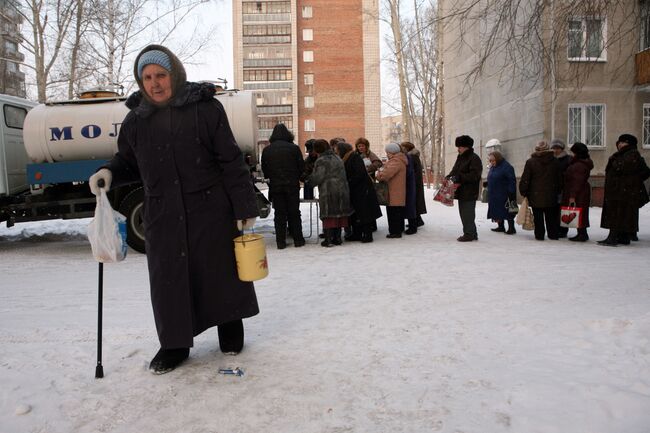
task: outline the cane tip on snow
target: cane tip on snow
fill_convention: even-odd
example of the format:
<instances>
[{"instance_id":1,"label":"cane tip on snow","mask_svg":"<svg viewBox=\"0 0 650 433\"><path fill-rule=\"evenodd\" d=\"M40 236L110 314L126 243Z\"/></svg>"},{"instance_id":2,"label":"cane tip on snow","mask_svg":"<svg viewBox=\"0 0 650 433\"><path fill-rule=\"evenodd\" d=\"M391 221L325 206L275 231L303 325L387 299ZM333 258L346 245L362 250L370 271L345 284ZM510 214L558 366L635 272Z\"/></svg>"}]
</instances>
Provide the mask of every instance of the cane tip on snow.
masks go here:
<instances>
[{"instance_id":1,"label":"cane tip on snow","mask_svg":"<svg viewBox=\"0 0 650 433\"><path fill-rule=\"evenodd\" d=\"M24 415L30 412L31 412L32 408L30 405L26 404L19 404L15 409L15 414L18 415Z\"/></svg>"}]
</instances>

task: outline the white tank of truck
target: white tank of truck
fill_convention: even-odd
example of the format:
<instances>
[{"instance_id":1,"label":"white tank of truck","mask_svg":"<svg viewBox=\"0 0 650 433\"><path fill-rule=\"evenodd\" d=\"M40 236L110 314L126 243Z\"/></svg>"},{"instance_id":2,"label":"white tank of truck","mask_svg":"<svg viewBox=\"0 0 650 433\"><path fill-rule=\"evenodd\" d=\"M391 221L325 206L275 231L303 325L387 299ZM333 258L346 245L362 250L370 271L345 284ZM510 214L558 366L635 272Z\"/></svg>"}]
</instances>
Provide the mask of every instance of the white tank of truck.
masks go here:
<instances>
[{"instance_id":1,"label":"white tank of truck","mask_svg":"<svg viewBox=\"0 0 650 433\"><path fill-rule=\"evenodd\" d=\"M125 105L126 97L112 96L100 96L38 105L29 111L25 120L23 133L25 149L32 163L57 162L102 159L110 159L117 150L117 137L122 122L129 110ZM257 160L257 119L255 99L253 93L248 91L227 90L218 92L216 97L223 105L236 140L245 155L250 155L249 164L255 164Z\"/></svg>"}]
</instances>

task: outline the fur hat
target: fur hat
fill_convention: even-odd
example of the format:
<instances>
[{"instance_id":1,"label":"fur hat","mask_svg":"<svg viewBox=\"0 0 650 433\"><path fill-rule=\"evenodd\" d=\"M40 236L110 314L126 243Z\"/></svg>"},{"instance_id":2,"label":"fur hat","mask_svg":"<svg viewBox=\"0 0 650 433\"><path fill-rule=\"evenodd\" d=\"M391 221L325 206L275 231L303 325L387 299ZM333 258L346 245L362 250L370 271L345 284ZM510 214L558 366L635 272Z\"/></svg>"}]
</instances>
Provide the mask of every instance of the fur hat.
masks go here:
<instances>
[{"instance_id":1,"label":"fur hat","mask_svg":"<svg viewBox=\"0 0 650 433\"><path fill-rule=\"evenodd\" d=\"M545 141L539 141L535 147L535 151L538 152L548 151L550 149L548 143Z\"/></svg>"},{"instance_id":2,"label":"fur hat","mask_svg":"<svg viewBox=\"0 0 650 433\"><path fill-rule=\"evenodd\" d=\"M397 143L389 143L389 144L385 146L385 152L388 153L393 154L397 154L401 152L401 148L400 147Z\"/></svg>"},{"instance_id":3,"label":"fur hat","mask_svg":"<svg viewBox=\"0 0 650 433\"><path fill-rule=\"evenodd\" d=\"M162 67L171 72L172 67L170 59L168 55L162 51L158 50L151 50L142 54L138 60L137 68L138 78L142 79L142 72L145 66L152 64L156 64Z\"/></svg>"},{"instance_id":4,"label":"fur hat","mask_svg":"<svg viewBox=\"0 0 650 433\"><path fill-rule=\"evenodd\" d=\"M619 142L624 142L633 147L637 147L638 142L636 137L630 134L624 134L619 136L618 141Z\"/></svg>"},{"instance_id":5,"label":"fur hat","mask_svg":"<svg viewBox=\"0 0 650 433\"><path fill-rule=\"evenodd\" d=\"M474 141L470 136L466 135L464 135L456 137L455 141L455 145L456 147L460 147L473 148Z\"/></svg>"},{"instance_id":6,"label":"fur hat","mask_svg":"<svg viewBox=\"0 0 650 433\"><path fill-rule=\"evenodd\" d=\"M554 139L551 142L550 149L559 148L563 150L565 149L565 143L560 139L556 139L558 138Z\"/></svg>"},{"instance_id":7,"label":"fur hat","mask_svg":"<svg viewBox=\"0 0 650 433\"><path fill-rule=\"evenodd\" d=\"M573 154L578 158L581 159L585 159L589 158L589 153L588 149L586 145L580 142L577 142L572 145L570 149Z\"/></svg>"}]
</instances>

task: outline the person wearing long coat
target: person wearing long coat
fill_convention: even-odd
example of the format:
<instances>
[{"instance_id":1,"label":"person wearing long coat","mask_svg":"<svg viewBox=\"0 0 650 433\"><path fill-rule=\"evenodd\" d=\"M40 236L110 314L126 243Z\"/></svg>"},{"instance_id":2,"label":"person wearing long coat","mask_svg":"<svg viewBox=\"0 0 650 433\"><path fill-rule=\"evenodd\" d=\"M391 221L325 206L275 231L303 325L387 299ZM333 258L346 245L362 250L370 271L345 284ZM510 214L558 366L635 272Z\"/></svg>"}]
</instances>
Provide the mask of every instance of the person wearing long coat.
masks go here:
<instances>
[{"instance_id":1,"label":"person wearing long coat","mask_svg":"<svg viewBox=\"0 0 650 433\"><path fill-rule=\"evenodd\" d=\"M549 239L555 240L559 239L558 197L562 189L562 175L561 168L558 162L546 141L540 141L535 147L534 151L526 162L519 184L520 195L527 198L533 212L534 222L534 235L537 240L544 240L547 230Z\"/></svg>"},{"instance_id":2,"label":"person wearing long coat","mask_svg":"<svg viewBox=\"0 0 650 433\"><path fill-rule=\"evenodd\" d=\"M420 157L420 151L416 149L413 143L409 142L403 142L399 145L405 150L407 154L413 162L413 168L415 183L415 206L416 220L414 226L416 228L424 225L424 222L421 216L422 215L427 213L425 196L424 191L423 166ZM411 222L409 222L409 227L411 226Z\"/></svg>"},{"instance_id":3,"label":"person wearing long coat","mask_svg":"<svg viewBox=\"0 0 650 433\"><path fill-rule=\"evenodd\" d=\"M308 180L319 189L319 203L320 217L323 222L325 238L320 244L325 247L342 244L341 229L349 225L349 217L353 212L350 203L350 193L344 165L342 160L335 154L327 141L323 139L319 139L314 142L314 150L318 155L313 171Z\"/></svg>"},{"instance_id":4,"label":"person wearing long coat","mask_svg":"<svg viewBox=\"0 0 650 433\"><path fill-rule=\"evenodd\" d=\"M589 218L589 209L591 202L591 187L588 181L590 176L590 172L594 167L594 162L590 159L588 149L586 145L577 141L570 149L573 155L569 164L564 172L564 185L562 199L562 205L567 206L574 206L580 208L582 213L576 236L568 238L570 241L584 242L589 239L587 229L590 225Z\"/></svg>"},{"instance_id":5,"label":"person wearing long coat","mask_svg":"<svg viewBox=\"0 0 650 433\"><path fill-rule=\"evenodd\" d=\"M337 153L344 163L350 194L350 203L355 212L350 216L350 220L352 228L350 236L346 236L345 240L352 241L360 241L363 243L368 243L373 241L372 232L373 223L382 215L373 183L367 172L361 156L353 150L352 145L346 142L339 142L337 145Z\"/></svg>"},{"instance_id":6,"label":"person wearing long coat","mask_svg":"<svg viewBox=\"0 0 650 433\"><path fill-rule=\"evenodd\" d=\"M373 180L375 179L376 173L382 166L383 164L380 158L374 153L370 149L370 144L368 140L364 137L360 137L355 141L355 146L357 153L361 156L367 171Z\"/></svg>"},{"instance_id":7,"label":"person wearing long coat","mask_svg":"<svg viewBox=\"0 0 650 433\"><path fill-rule=\"evenodd\" d=\"M478 240L478 236L475 221L475 214L476 202L478 198L480 183L483 165L479 156L474 152L473 147L474 141L469 135L462 135L455 138L455 145L458 150L458 156L452 169L446 177L459 185L455 193L455 198L458 202L459 212L463 228L463 235L456 239L460 242L469 242Z\"/></svg>"},{"instance_id":8,"label":"person wearing long coat","mask_svg":"<svg viewBox=\"0 0 650 433\"><path fill-rule=\"evenodd\" d=\"M223 352L236 353L242 349L244 336L242 319L258 314L259 310L253 283L239 281L232 240L239 234L238 228L250 227L258 214L254 189L248 168L233 136L223 106L214 98L215 88L210 84L187 83L183 65L171 51L161 45L150 45L141 51L135 60L134 75L140 89L129 97L126 104L131 110L123 121L118 139L118 151L108 164L89 179L90 189L97 192L100 178L110 187L141 180L144 190L143 219L153 312L161 348L150 363L150 370L156 374L162 374L172 370L187 358L195 336L212 327L218 326L220 348Z\"/></svg>"},{"instance_id":9,"label":"person wearing long coat","mask_svg":"<svg viewBox=\"0 0 650 433\"><path fill-rule=\"evenodd\" d=\"M516 200L516 178L514 169L511 164L507 161L499 151L494 151L488 156L490 167L487 177L488 189L489 193L488 200L488 208L487 217L498 223L497 227L490 230L497 232L503 232L507 234L515 234L516 232L514 221L516 215L508 211L508 201ZM507 219L509 229L505 230L504 223Z\"/></svg>"},{"instance_id":10,"label":"person wearing long coat","mask_svg":"<svg viewBox=\"0 0 650 433\"><path fill-rule=\"evenodd\" d=\"M564 178L565 172L572 160L572 158L565 150L566 145L563 140L556 138L550 142L550 147L560 167L561 176ZM562 198L561 193L558 199L557 208L556 213L558 217L558 234L559 238L565 238L568 234L568 228L560 226L560 209Z\"/></svg>"},{"instance_id":11,"label":"person wearing long coat","mask_svg":"<svg viewBox=\"0 0 650 433\"><path fill-rule=\"evenodd\" d=\"M387 182L389 194L388 199L388 204L386 208L387 214L389 233L386 238L401 238L404 230L404 218L406 199L406 174L408 161L406 156L397 143L391 143L385 146L385 150L388 160L377 173L376 177L378 181Z\"/></svg>"},{"instance_id":12,"label":"person wearing long coat","mask_svg":"<svg viewBox=\"0 0 650 433\"><path fill-rule=\"evenodd\" d=\"M650 177L650 169L637 149L637 140L635 136L628 134L622 134L616 142L617 150L609 159L605 171L605 187L604 200L601 218L601 227L609 230L608 238L597 243L606 246L629 245L631 236L638 232L638 222L639 208L645 205L649 200L648 193L643 182Z\"/></svg>"}]
</instances>

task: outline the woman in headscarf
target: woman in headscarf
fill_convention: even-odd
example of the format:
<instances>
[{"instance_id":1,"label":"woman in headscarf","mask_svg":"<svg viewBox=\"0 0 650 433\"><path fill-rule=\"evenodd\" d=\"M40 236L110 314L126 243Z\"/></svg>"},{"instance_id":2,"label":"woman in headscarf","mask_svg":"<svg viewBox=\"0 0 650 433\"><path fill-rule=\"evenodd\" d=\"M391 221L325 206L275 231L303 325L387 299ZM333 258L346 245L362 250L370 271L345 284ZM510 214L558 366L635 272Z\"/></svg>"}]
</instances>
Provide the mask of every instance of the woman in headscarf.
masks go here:
<instances>
[{"instance_id":1,"label":"woman in headscarf","mask_svg":"<svg viewBox=\"0 0 650 433\"><path fill-rule=\"evenodd\" d=\"M570 151L574 154L564 172L564 185L562 201L562 206L572 206L581 208L581 217L577 231L577 235L569 238L570 241L579 242L586 242L589 238L587 230L589 226L589 209L591 201L591 187L588 181L590 176L590 172L594 168L594 164L590 158L588 149L586 145L580 142L576 142L571 146Z\"/></svg>"}]
</instances>

